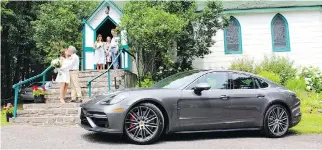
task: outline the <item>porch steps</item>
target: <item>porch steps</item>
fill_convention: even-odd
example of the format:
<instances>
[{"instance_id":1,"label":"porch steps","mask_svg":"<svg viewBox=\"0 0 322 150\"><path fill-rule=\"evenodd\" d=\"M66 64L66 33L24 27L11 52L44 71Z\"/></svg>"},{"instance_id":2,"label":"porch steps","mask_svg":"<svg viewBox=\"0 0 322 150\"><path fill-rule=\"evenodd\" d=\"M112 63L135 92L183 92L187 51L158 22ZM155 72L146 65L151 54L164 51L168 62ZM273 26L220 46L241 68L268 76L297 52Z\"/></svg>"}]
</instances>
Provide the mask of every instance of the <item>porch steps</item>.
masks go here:
<instances>
[{"instance_id":1,"label":"porch steps","mask_svg":"<svg viewBox=\"0 0 322 150\"><path fill-rule=\"evenodd\" d=\"M47 90L47 94L45 97L46 103L23 104L23 110L18 110L17 114L17 118L11 118L9 122L12 124L25 124L39 126L78 126L79 119L78 116L78 108L80 104L74 103L69 103L61 104L59 98L59 83L54 83L52 87ZM121 69L117 70L110 70L111 84L111 90L122 89L127 88L134 87L136 83L136 75L130 72ZM91 79L103 72L104 71L79 71L79 80L82 92L83 98L83 102L89 101L88 94L88 88L85 84ZM92 95L98 94L102 92L108 92L108 84L107 73L97 79L92 83ZM69 88L66 95L66 100L70 100L70 88Z\"/></svg>"},{"instance_id":2,"label":"porch steps","mask_svg":"<svg viewBox=\"0 0 322 150\"><path fill-rule=\"evenodd\" d=\"M122 68L117 70L111 70L110 73L110 81L111 81L110 85L111 91L117 90L119 89L123 89L127 87L134 87L136 82L136 75L130 72L126 71L125 72ZM81 88L82 94L84 99L88 98L88 88L85 84L91 79L105 71L101 71L91 70L89 71L79 71L79 83ZM107 73L106 73L92 82L92 87L91 91L93 96L102 92L108 92L108 77ZM47 90L47 95L45 96L46 102L47 103L60 103L59 98L60 91L59 90L60 84L54 82L52 87L51 88ZM70 87L69 87L66 94L66 100L70 100L71 96Z\"/></svg>"},{"instance_id":3,"label":"porch steps","mask_svg":"<svg viewBox=\"0 0 322 150\"><path fill-rule=\"evenodd\" d=\"M19 110L17 113L17 118L11 118L10 120L10 124L18 124L40 126L78 126L78 108L80 104L72 103L61 104L57 103L58 104L52 103L54 104L24 104L23 106L24 110Z\"/></svg>"}]
</instances>

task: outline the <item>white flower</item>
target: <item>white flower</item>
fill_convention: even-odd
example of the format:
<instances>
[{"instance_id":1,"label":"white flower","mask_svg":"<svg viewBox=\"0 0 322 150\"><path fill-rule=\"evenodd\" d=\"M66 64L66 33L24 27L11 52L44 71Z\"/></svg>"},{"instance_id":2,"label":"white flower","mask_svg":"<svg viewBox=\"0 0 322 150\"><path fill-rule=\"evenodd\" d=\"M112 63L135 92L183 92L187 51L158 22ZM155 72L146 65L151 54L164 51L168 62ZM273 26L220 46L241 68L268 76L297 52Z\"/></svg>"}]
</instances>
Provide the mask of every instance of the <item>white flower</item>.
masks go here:
<instances>
[{"instance_id":1,"label":"white flower","mask_svg":"<svg viewBox=\"0 0 322 150\"><path fill-rule=\"evenodd\" d=\"M51 62L51 66L55 66L54 67L58 65L59 65L60 61L58 57L57 59L52 60Z\"/></svg>"},{"instance_id":2,"label":"white flower","mask_svg":"<svg viewBox=\"0 0 322 150\"><path fill-rule=\"evenodd\" d=\"M306 88L307 90L311 90L311 86L307 86Z\"/></svg>"}]
</instances>

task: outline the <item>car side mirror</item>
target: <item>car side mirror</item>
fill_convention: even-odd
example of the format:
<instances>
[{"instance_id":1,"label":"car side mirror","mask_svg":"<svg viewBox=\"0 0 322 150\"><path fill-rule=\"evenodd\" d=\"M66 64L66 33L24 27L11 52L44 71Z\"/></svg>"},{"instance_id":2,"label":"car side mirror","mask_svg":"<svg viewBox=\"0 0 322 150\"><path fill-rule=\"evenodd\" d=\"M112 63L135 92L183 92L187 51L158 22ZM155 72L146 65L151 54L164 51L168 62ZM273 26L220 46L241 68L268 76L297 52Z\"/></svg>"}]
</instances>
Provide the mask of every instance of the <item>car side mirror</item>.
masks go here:
<instances>
[{"instance_id":1,"label":"car side mirror","mask_svg":"<svg viewBox=\"0 0 322 150\"><path fill-rule=\"evenodd\" d=\"M197 84L194 88L194 92L198 95L202 94L201 93L201 91L205 90L208 90L212 87L207 83L201 83Z\"/></svg>"}]
</instances>

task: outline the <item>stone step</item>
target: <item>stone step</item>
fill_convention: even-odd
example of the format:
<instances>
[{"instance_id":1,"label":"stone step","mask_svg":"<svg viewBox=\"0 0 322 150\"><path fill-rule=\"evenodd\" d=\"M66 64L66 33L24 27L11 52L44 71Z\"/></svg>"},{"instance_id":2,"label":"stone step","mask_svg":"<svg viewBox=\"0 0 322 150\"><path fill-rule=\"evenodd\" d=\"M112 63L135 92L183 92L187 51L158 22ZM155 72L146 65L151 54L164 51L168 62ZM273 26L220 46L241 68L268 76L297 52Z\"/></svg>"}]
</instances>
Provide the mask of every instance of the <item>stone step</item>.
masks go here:
<instances>
[{"instance_id":1,"label":"stone step","mask_svg":"<svg viewBox=\"0 0 322 150\"><path fill-rule=\"evenodd\" d=\"M76 116L78 113L78 109L76 108L53 108L49 109L36 109L18 110L17 112L17 116L20 117L34 117L51 116Z\"/></svg>"},{"instance_id":2,"label":"stone step","mask_svg":"<svg viewBox=\"0 0 322 150\"><path fill-rule=\"evenodd\" d=\"M67 109L74 109L78 108L80 104L74 103L57 104L46 104L43 103L39 104L23 104L23 110L48 110L60 108Z\"/></svg>"},{"instance_id":3,"label":"stone step","mask_svg":"<svg viewBox=\"0 0 322 150\"><path fill-rule=\"evenodd\" d=\"M59 89L50 89L50 93L48 89L48 91L46 96L45 97L45 98L58 97L59 97L60 92ZM101 92L108 92L108 88L107 87L104 87L100 88L92 88L91 91L93 95L94 93L97 94ZM88 88L81 88L82 94L84 96L88 94ZM69 89L68 88L66 95L67 96L71 94L71 90ZM113 91L116 89L113 87L111 87L111 91ZM119 88L123 88L122 86Z\"/></svg>"},{"instance_id":4,"label":"stone step","mask_svg":"<svg viewBox=\"0 0 322 150\"><path fill-rule=\"evenodd\" d=\"M91 87L92 85L92 88L106 87L108 86L108 82L107 81L103 81L101 82L92 82ZM60 84L58 83L56 83L52 85L49 90L52 89L58 89L60 88ZM87 88L88 86L85 84L88 82L79 82L79 86L83 88ZM116 85L118 85L122 83L124 81L120 80L116 80ZM115 86L115 80L113 79L110 84L111 86Z\"/></svg>"},{"instance_id":5,"label":"stone step","mask_svg":"<svg viewBox=\"0 0 322 150\"><path fill-rule=\"evenodd\" d=\"M79 119L78 116L43 116L41 117L24 117L10 118L10 124L28 125L41 126L78 126Z\"/></svg>"}]
</instances>

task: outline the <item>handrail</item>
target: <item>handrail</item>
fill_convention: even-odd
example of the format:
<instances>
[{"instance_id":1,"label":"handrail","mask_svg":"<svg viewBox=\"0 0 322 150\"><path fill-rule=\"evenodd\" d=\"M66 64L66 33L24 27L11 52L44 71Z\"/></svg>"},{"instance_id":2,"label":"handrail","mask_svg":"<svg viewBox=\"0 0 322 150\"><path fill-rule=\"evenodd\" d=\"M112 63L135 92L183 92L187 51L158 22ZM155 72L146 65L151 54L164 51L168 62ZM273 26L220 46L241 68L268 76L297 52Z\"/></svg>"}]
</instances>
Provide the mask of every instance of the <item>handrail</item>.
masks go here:
<instances>
[{"instance_id":1,"label":"handrail","mask_svg":"<svg viewBox=\"0 0 322 150\"><path fill-rule=\"evenodd\" d=\"M107 69L107 70L103 72L87 82L86 84L88 87L88 96L91 97L91 83L98 78L107 73L108 73L108 87L109 91L111 89L110 82L110 70L114 63L116 63L116 59L117 61L119 57L120 57L121 53L125 53L125 52L129 54L131 56L135 58L135 56L125 49L123 47L119 53L116 58Z\"/></svg>"},{"instance_id":2,"label":"handrail","mask_svg":"<svg viewBox=\"0 0 322 150\"><path fill-rule=\"evenodd\" d=\"M54 67L50 66L49 67L45 69L42 73L32 77L20 82L13 85L13 89L15 89L14 100L14 111L13 118L16 118L17 112L18 95L18 91L20 86L29 82L38 78L42 76L42 84L44 87L46 80L46 76L47 72L53 68Z\"/></svg>"},{"instance_id":3,"label":"handrail","mask_svg":"<svg viewBox=\"0 0 322 150\"><path fill-rule=\"evenodd\" d=\"M87 82L86 84L88 87L88 96L91 97L91 83L95 80L103 75L108 72L108 85L109 87L108 87L110 91L110 73L109 72L114 63L117 61L121 54L121 52L119 52L119 53L115 59L113 61L106 71L103 72Z\"/></svg>"}]
</instances>

